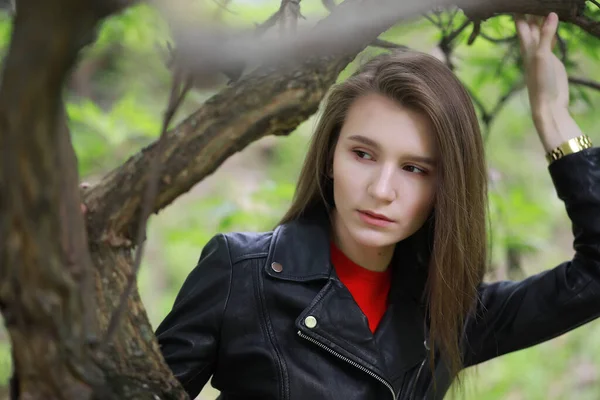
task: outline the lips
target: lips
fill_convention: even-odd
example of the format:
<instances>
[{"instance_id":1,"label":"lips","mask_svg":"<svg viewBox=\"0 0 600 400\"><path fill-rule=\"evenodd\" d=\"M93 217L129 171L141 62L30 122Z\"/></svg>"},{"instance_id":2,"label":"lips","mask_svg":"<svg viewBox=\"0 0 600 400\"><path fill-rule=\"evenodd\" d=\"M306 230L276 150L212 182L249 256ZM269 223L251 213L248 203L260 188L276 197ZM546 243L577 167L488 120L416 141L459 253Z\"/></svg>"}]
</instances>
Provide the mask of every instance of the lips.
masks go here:
<instances>
[{"instance_id":1,"label":"lips","mask_svg":"<svg viewBox=\"0 0 600 400\"><path fill-rule=\"evenodd\" d=\"M359 212L368 216L372 218L387 222L395 222L395 221L385 216L386 215L376 213L371 211L365 210L359 210Z\"/></svg>"}]
</instances>

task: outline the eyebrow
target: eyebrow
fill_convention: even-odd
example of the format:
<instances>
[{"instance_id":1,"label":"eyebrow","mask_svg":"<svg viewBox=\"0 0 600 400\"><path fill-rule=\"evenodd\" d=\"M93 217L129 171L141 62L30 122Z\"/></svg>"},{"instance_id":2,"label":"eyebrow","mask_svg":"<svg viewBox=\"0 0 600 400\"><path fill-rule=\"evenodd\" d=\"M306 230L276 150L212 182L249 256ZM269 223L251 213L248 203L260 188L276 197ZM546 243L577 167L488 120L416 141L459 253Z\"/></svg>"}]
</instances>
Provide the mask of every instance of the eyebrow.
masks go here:
<instances>
[{"instance_id":1,"label":"eyebrow","mask_svg":"<svg viewBox=\"0 0 600 400\"><path fill-rule=\"evenodd\" d=\"M381 147L376 141L362 135L353 135L348 137L349 140L352 140L374 148L375 149L380 151ZM436 162L434 158L424 156L420 156L413 154L409 154L408 158L415 161L427 164L431 166L436 166Z\"/></svg>"}]
</instances>

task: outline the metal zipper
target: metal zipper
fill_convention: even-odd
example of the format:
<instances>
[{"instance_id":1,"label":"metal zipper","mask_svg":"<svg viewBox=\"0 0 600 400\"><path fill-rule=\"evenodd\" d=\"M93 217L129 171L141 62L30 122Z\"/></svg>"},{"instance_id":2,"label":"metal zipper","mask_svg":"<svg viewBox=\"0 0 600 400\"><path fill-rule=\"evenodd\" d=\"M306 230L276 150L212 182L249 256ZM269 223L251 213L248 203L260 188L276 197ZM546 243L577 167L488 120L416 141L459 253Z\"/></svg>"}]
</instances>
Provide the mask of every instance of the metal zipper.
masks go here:
<instances>
[{"instance_id":1,"label":"metal zipper","mask_svg":"<svg viewBox=\"0 0 600 400\"><path fill-rule=\"evenodd\" d=\"M423 360L417 372L411 392L411 394L410 399L415 400L416 400L416 391L419 377L426 362L428 357L426 356ZM430 350L430 348L428 344L428 340L427 335L423 343L426 353ZM425 326L425 332L427 332L427 326Z\"/></svg>"},{"instance_id":2,"label":"metal zipper","mask_svg":"<svg viewBox=\"0 0 600 400\"><path fill-rule=\"evenodd\" d=\"M317 345L332 354L355 367L366 373L380 382L386 386L392 395L394 400L397 400L397 398L393 388L386 380L371 371L359 364L339 353L316 340L304 334L300 331L298 331L298 335L303 338Z\"/></svg>"},{"instance_id":3,"label":"metal zipper","mask_svg":"<svg viewBox=\"0 0 600 400\"><path fill-rule=\"evenodd\" d=\"M419 368L415 379L414 382L411 395L411 399L415 400L416 398L416 390L419 378L422 370L427 359L426 357L422 362Z\"/></svg>"}]
</instances>

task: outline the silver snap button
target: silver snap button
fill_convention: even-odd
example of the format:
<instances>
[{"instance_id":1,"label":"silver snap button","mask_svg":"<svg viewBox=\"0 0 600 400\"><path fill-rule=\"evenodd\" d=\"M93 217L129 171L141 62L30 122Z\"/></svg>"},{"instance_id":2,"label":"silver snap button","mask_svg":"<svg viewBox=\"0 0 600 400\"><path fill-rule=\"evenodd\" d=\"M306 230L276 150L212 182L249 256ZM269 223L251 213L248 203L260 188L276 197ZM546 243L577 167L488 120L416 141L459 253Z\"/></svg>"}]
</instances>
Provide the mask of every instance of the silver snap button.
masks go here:
<instances>
[{"instance_id":1,"label":"silver snap button","mask_svg":"<svg viewBox=\"0 0 600 400\"><path fill-rule=\"evenodd\" d=\"M315 317L313 316L309 316L307 317L306 317L304 322L306 326L307 327L311 329L317 326L317 321Z\"/></svg>"},{"instance_id":2,"label":"silver snap button","mask_svg":"<svg viewBox=\"0 0 600 400\"><path fill-rule=\"evenodd\" d=\"M279 273L280 272L282 272L283 268L281 264L277 262L273 262L271 265L272 270Z\"/></svg>"}]
</instances>

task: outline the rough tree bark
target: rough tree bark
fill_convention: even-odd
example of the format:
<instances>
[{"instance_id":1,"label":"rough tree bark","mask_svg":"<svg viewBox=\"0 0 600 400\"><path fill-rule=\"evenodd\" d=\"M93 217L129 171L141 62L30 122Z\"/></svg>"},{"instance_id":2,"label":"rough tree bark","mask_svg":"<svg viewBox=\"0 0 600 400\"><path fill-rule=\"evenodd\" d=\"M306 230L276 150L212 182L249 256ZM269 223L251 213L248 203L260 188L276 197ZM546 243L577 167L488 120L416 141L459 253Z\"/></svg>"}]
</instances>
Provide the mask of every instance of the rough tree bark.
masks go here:
<instances>
[{"instance_id":1,"label":"rough tree bark","mask_svg":"<svg viewBox=\"0 0 600 400\"><path fill-rule=\"evenodd\" d=\"M273 70L268 67L260 68L216 95L169 133L161 154L154 154L154 145L149 146L110 173L99 183L81 195L77 188L76 159L66 126L61 91L81 48L92 40L98 21L134 2L125 0L21 0L18 4L11 45L5 62L0 94L0 307L11 339L20 395L24 399L184 399L186 395L163 362L144 308L136 290L132 294L117 333L109 344L101 341L111 315L131 273L134 236L150 159L158 156L162 165L159 190L153 209L158 212L215 170L224 160L250 143L266 135L287 135L316 111L320 102L343 68L388 26L376 26L362 33L359 41L327 57L313 57L290 69ZM527 12L542 15L554 10L565 20L577 23L584 2L580 0L486 0L484 9L468 12L475 18L484 19L498 12ZM600 27L586 22L582 28L600 38ZM82 199L88 208L85 222L78 209ZM343 6L351 7L356 0L347 0ZM322 24L335 17L336 10Z\"/></svg>"}]
</instances>

